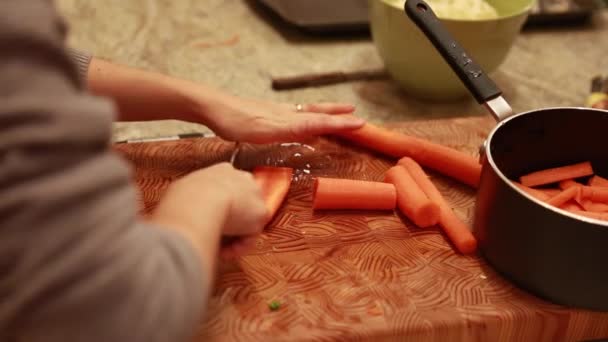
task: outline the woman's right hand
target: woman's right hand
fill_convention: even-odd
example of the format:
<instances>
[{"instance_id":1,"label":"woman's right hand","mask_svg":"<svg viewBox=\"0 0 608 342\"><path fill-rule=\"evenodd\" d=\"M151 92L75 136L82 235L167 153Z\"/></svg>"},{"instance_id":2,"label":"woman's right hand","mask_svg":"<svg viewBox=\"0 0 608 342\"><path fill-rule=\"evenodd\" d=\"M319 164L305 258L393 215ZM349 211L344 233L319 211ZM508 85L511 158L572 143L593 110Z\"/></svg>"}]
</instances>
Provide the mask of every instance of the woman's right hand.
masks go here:
<instances>
[{"instance_id":1,"label":"woman's right hand","mask_svg":"<svg viewBox=\"0 0 608 342\"><path fill-rule=\"evenodd\" d=\"M228 246L222 252L223 257L233 257L243 253L251 243L254 237L263 230L267 214L265 205L261 194L261 190L250 173L233 168L229 163L221 163L189 174L182 178L172 183L161 200L153 216L154 221L179 231L188 237L203 252L212 250L218 253L221 236L237 238L235 243ZM214 257L207 254L205 257Z\"/></svg>"}]
</instances>

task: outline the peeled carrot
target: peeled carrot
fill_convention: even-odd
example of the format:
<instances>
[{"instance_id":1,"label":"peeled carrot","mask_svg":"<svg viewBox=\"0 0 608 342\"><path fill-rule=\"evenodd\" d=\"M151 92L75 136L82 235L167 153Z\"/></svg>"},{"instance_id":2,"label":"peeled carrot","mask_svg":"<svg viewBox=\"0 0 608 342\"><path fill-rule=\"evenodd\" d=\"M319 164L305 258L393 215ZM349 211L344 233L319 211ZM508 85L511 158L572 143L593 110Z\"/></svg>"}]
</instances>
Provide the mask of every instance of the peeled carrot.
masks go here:
<instances>
[{"instance_id":1,"label":"peeled carrot","mask_svg":"<svg viewBox=\"0 0 608 342\"><path fill-rule=\"evenodd\" d=\"M554 188L536 188L536 190L542 192L551 198L552 197L560 193L561 191L560 189Z\"/></svg>"},{"instance_id":2,"label":"peeled carrot","mask_svg":"<svg viewBox=\"0 0 608 342\"><path fill-rule=\"evenodd\" d=\"M578 210L583 211L586 209L575 201L571 200L561 205L560 208L566 210Z\"/></svg>"},{"instance_id":3,"label":"peeled carrot","mask_svg":"<svg viewBox=\"0 0 608 342\"><path fill-rule=\"evenodd\" d=\"M573 199L579 194L580 188L575 186L576 187L571 187L550 198L547 202L549 204L558 207L567 202Z\"/></svg>"},{"instance_id":4,"label":"peeled carrot","mask_svg":"<svg viewBox=\"0 0 608 342\"><path fill-rule=\"evenodd\" d=\"M412 158L422 165L474 187L478 187L481 171L481 166L476 158L460 151L416 137L411 136L392 131L367 123L362 128L352 131L339 133L339 136L363 146L396 158L401 158L407 156Z\"/></svg>"},{"instance_id":5,"label":"peeled carrot","mask_svg":"<svg viewBox=\"0 0 608 342\"><path fill-rule=\"evenodd\" d=\"M470 229L467 225L458 218L450 206L435 186L430 180L423 170L420 165L411 158L407 157L400 159L398 164L406 168L414 180L428 197L432 201L439 205L441 212L439 224L443 229L446 234L459 251L464 254L470 254L475 252L477 248L477 242Z\"/></svg>"},{"instance_id":6,"label":"peeled carrot","mask_svg":"<svg viewBox=\"0 0 608 342\"><path fill-rule=\"evenodd\" d=\"M563 190L565 190L571 187L579 186L583 186L583 184L577 182L571 179L566 179L568 180L563 180L559 182L559 187Z\"/></svg>"},{"instance_id":7,"label":"peeled carrot","mask_svg":"<svg viewBox=\"0 0 608 342\"><path fill-rule=\"evenodd\" d=\"M438 205L430 200L414 180L407 170L401 166L395 166L388 170L385 175L385 181L394 185L397 192L397 205L403 214L404 214L415 224L419 227L423 228L435 225L438 223L440 216L440 209Z\"/></svg>"},{"instance_id":8,"label":"peeled carrot","mask_svg":"<svg viewBox=\"0 0 608 342\"><path fill-rule=\"evenodd\" d=\"M520 183L516 182L512 183L519 188L533 197L541 201L547 201L547 200L553 196L551 196L540 190L525 186Z\"/></svg>"},{"instance_id":9,"label":"peeled carrot","mask_svg":"<svg viewBox=\"0 0 608 342\"><path fill-rule=\"evenodd\" d=\"M346 179L326 178L320 177L315 179L313 194L313 209L351 209L374 210L393 210L396 206L397 196L395 186L388 183Z\"/></svg>"},{"instance_id":10,"label":"peeled carrot","mask_svg":"<svg viewBox=\"0 0 608 342\"><path fill-rule=\"evenodd\" d=\"M608 204L604 203L598 203L584 196L591 190L585 190L583 189L595 188L599 187L589 187L577 182L570 180L566 180L559 183L562 189L566 189L572 187L579 187L582 189L579 193L575 198L578 203L587 211L594 212L608 212ZM601 188L600 192L604 192Z\"/></svg>"},{"instance_id":11,"label":"peeled carrot","mask_svg":"<svg viewBox=\"0 0 608 342\"><path fill-rule=\"evenodd\" d=\"M594 172L590 162L586 161L586 162L565 166L547 169L530 173L520 177L521 184L531 187L535 186L548 184L558 182L563 180L572 179L580 177L592 175Z\"/></svg>"},{"instance_id":12,"label":"peeled carrot","mask_svg":"<svg viewBox=\"0 0 608 342\"><path fill-rule=\"evenodd\" d=\"M608 187L608 179L606 179L600 176L596 175L595 175L589 179L588 184L589 186L604 187Z\"/></svg>"},{"instance_id":13,"label":"peeled carrot","mask_svg":"<svg viewBox=\"0 0 608 342\"><path fill-rule=\"evenodd\" d=\"M599 187L581 186L581 196L585 199L595 202L608 203L608 188Z\"/></svg>"},{"instance_id":14,"label":"peeled carrot","mask_svg":"<svg viewBox=\"0 0 608 342\"><path fill-rule=\"evenodd\" d=\"M293 169L284 167L273 167L262 166L254 168L252 172L254 179L260 186L262 190L262 195L264 199L268 213L267 222L269 222L275 215L281 206L289 190L291 184L293 173Z\"/></svg>"},{"instance_id":15,"label":"peeled carrot","mask_svg":"<svg viewBox=\"0 0 608 342\"><path fill-rule=\"evenodd\" d=\"M597 213L585 211L575 210L569 210L569 211L579 215L591 218L602 220L607 220L608 222L608 213Z\"/></svg>"}]
</instances>

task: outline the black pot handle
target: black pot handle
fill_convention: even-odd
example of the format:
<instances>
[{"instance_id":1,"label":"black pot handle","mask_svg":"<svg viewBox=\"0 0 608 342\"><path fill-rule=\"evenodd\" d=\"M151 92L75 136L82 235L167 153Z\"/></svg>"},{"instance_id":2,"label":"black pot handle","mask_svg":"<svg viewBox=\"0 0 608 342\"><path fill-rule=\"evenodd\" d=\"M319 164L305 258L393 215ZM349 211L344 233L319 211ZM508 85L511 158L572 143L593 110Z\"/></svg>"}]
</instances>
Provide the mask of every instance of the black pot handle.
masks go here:
<instances>
[{"instance_id":1,"label":"black pot handle","mask_svg":"<svg viewBox=\"0 0 608 342\"><path fill-rule=\"evenodd\" d=\"M405 11L410 19L416 24L431 42L468 89L470 93L474 96L478 103L483 104L501 95L501 92L496 85L485 73L481 68L453 37L436 16L430 6L425 2L421 0L407 0L405 3Z\"/></svg>"}]
</instances>

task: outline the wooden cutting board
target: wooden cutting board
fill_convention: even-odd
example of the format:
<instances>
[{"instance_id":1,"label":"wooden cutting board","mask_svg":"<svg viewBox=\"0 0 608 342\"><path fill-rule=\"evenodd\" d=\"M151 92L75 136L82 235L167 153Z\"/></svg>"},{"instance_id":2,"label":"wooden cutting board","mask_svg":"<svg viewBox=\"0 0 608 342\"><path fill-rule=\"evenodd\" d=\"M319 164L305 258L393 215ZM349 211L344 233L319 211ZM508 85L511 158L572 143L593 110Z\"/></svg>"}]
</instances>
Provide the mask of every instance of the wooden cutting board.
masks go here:
<instances>
[{"instance_id":1,"label":"wooden cutting board","mask_svg":"<svg viewBox=\"0 0 608 342\"><path fill-rule=\"evenodd\" d=\"M239 158L239 166L248 167L262 163L291 165L299 168L284 206L259 239L256 248L237 262L221 263L215 291L195 341L296 341L300 340L333 341L357 340L376 341L388 340L437 341L581 341L608 337L608 314L560 307L544 301L515 287L491 268L480 256L459 256L439 228L417 229L408 220L393 212L311 211L311 180L318 175L380 181L394 161L340 141L321 138L306 142L307 146L260 146L245 148ZM135 178L142 192L142 214L153 210L165 187L173 180L194 170L228 159L234 145L215 138L204 138L165 142L119 145L115 148L134 164ZM469 118L395 124L395 129L475 154L493 123L487 118ZM461 217L470 223L474 202L474 190L430 172L434 181ZM267 305L273 299L283 303L278 311L271 311Z\"/></svg>"}]
</instances>

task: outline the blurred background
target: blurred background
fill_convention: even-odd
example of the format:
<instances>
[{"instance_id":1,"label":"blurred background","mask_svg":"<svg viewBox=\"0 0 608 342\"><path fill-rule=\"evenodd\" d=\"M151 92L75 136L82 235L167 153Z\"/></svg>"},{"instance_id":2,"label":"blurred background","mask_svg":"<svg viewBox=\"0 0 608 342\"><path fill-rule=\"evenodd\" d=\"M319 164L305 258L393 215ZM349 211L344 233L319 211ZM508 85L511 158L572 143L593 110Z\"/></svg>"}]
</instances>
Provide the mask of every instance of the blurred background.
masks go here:
<instances>
[{"instance_id":1,"label":"blurred background","mask_svg":"<svg viewBox=\"0 0 608 342\"><path fill-rule=\"evenodd\" d=\"M404 0L182 0L178 1L162 0L57 0L58 7L70 24L69 45L108 60L212 85L238 95L287 102L343 101L357 105L357 114L377 123L488 115L471 97L453 86L453 77L430 47L410 25L402 9ZM555 106L584 106L590 93L591 81L595 76L608 76L608 0L575 0L488 0L486 5L479 0L434 0L429 2L457 37L491 75L516 111ZM141 123L116 123L115 139L150 138L174 134L209 131L200 125L165 121ZM469 10L479 4L489 6L490 12L483 9ZM294 77L304 77L308 82L294 82ZM461 2L457 5L443 6L442 2Z\"/></svg>"}]
</instances>

